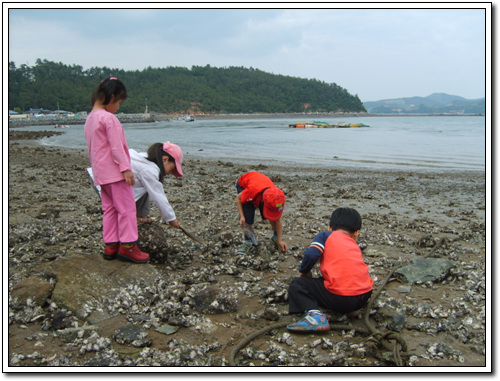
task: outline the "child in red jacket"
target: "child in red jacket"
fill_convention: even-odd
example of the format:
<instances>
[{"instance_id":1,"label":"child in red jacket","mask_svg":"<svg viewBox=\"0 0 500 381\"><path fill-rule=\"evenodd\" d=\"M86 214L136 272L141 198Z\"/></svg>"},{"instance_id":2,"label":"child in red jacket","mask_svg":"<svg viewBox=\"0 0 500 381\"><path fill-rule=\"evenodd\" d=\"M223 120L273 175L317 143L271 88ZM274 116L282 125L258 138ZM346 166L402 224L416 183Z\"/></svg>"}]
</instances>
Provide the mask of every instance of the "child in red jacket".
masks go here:
<instances>
[{"instance_id":1,"label":"child in red jacket","mask_svg":"<svg viewBox=\"0 0 500 381\"><path fill-rule=\"evenodd\" d=\"M288 330L295 331L314 331L329 330L329 325L326 315L320 311L320 307L333 311L343 313L348 313L359 309L366 305L372 293L373 281L369 274L368 267L363 260L361 250L356 242L361 226L361 217L356 210L349 208L338 208L332 213L328 230L319 233L305 252L299 271L299 277L293 279L289 287L289 313L306 313L305 317L298 322L287 326ZM319 259L322 277L313 278L311 270Z\"/></svg>"},{"instance_id":2,"label":"child in red jacket","mask_svg":"<svg viewBox=\"0 0 500 381\"><path fill-rule=\"evenodd\" d=\"M274 233L271 239L275 246L285 252L287 251L287 244L282 240L283 225L281 219L285 204L285 196L282 190L276 187L272 181L264 174L257 172L248 172L240 177L236 184L237 191L236 202L240 217L239 223L242 227L246 227L252 230L255 214L255 209L259 208L262 217L270 222ZM245 241L242 247L237 251L240 253L247 253L252 251L254 245L249 236L245 233Z\"/></svg>"}]
</instances>

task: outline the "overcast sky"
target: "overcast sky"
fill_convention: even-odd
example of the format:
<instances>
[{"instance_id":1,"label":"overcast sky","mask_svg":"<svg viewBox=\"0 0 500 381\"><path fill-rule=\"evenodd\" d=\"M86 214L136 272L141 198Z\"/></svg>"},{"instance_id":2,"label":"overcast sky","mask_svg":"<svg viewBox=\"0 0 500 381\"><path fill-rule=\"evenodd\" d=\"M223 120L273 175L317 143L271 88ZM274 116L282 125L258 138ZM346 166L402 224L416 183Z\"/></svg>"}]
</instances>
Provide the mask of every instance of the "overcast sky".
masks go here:
<instances>
[{"instance_id":1,"label":"overcast sky","mask_svg":"<svg viewBox=\"0 0 500 381\"><path fill-rule=\"evenodd\" d=\"M147 67L160 68L171 66L185 67L210 65L217 67L239 66L256 68L270 73L317 79L344 87L349 93L358 95L362 101L368 101L415 96L426 96L438 91L471 99L485 97L486 51L486 13L483 9L222 9L84 9L88 4L68 4L82 9L19 9L15 3L4 4L4 18L8 6L8 60L19 66L23 64L34 65L37 58L88 68L101 67L141 70ZM414 6L434 6L425 3ZM249 4L253 7L267 5Z\"/></svg>"}]
</instances>

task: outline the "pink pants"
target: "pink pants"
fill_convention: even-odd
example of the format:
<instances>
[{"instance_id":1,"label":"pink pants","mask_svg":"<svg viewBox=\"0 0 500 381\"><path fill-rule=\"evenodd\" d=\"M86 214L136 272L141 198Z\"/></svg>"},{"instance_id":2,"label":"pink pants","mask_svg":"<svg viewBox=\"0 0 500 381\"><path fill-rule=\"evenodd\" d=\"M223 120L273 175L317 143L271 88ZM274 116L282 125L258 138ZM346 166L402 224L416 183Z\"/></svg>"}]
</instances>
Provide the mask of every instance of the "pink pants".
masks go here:
<instances>
[{"instance_id":1,"label":"pink pants","mask_svg":"<svg viewBox=\"0 0 500 381\"><path fill-rule=\"evenodd\" d=\"M101 185L101 195L103 214L103 237L106 244L119 242L122 243L133 243L138 241L138 233L136 211L136 207L132 187L126 184L125 180L117 182Z\"/></svg>"}]
</instances>

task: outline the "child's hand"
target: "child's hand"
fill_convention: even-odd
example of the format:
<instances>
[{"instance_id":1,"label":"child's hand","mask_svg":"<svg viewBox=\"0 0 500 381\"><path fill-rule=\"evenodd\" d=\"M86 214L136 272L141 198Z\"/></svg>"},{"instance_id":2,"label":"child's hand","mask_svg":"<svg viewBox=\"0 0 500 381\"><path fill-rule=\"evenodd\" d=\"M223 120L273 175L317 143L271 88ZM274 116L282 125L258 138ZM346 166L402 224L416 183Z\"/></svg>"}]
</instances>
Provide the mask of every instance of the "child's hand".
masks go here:
<instances>
[{"instance_id":1,"label":"child's hand","mask_svg":"<svg viewBox=\"0 0 500 381\"><path fill-rule=\"evenodd\" d=\"M312 272L310 271L307 273L299 273L299 277L313 278L312 277Z\"/></svg>"},{"instance_id":2,"label":"child's hand","mask_svg":"<svg viewBox=\"0 0 500 381\"><path fill-rule=\"evenodd\" d=\"M241 226L245 226L246 224L245 218L244 217L240 217L239 223Z\"/></svg>"},{"instance_id":3,"label":"child's hand","mask_svg":"<svg viewBox=\"0 0 500 381\"><path fill-rule=\"evenodd\" d=\"M126 182L129 186L133 186L135 183L135 178L132 171L128 170L129 171L124 171L123 174Z\"/></svg>"},{"instance_id":4,"label":"child's hand","mask_svg":"<svg viewBox=\"0 0 500 381\"><path fill-rule=\"evenodd\" d=\"M169 225L176 228L180 229L180 225L178 221L179 220L173 220L169 222Z\"/></svg>"},{"instance_id":5,"label":"child's hand","mask_svg":"<svg viewBox=\"0 0 500 381\"><path fill-rule=\"evenodd\" d=\"M280 241L278 242L283 252L286 252L288 249L287 245L284 241Z\"/></svg>"}]
</instances>

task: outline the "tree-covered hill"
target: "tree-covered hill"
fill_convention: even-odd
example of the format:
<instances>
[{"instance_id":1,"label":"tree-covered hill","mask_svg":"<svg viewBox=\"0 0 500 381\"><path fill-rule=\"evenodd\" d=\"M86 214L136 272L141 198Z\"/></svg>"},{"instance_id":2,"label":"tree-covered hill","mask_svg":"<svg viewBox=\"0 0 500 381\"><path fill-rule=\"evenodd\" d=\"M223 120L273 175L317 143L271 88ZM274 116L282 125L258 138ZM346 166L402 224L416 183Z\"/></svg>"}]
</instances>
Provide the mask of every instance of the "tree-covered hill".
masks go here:
<instances>
[{"instance_id":1,"label":"tree-covered hill","mask_svg":"<svg viewBox=\"0 0 500 381\"><path fill-rule=\"evenodd\" d=\"M101 68L93 67L87 70L78 65L68 65L38 59L34 66L21 65L17 68L14 62L9 62L9 109L17 108L23 110L42 108L52 110L58 109L75 112L91 110L90 98L93 90L101 80L109 76L116 76L124 82L128 92L128 98L120 108L120 112L129 113L137 113L144 112L147 104L149 111L168 113L248 113L315 112L366 112L365 108L357 95L353 96L345 89L334 83L329 84L315 79L308 79L272 74L253 68L235 67L219 68L209 66L194 66L190 69L181 67L153 68L149 67L141 71L127 71L120 69Z\"/></svg>"}]
</instances>

